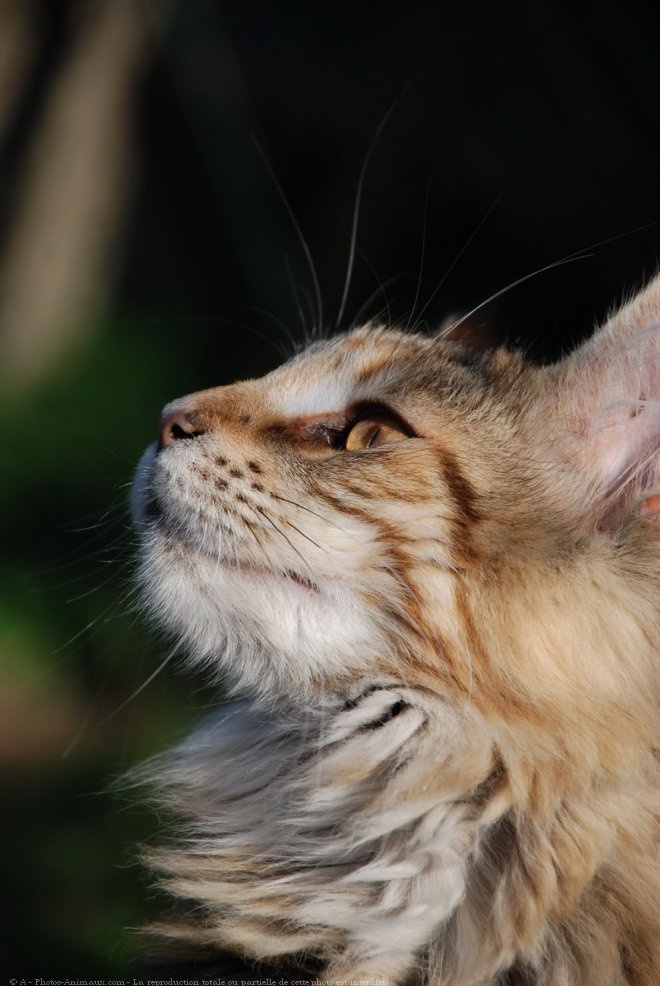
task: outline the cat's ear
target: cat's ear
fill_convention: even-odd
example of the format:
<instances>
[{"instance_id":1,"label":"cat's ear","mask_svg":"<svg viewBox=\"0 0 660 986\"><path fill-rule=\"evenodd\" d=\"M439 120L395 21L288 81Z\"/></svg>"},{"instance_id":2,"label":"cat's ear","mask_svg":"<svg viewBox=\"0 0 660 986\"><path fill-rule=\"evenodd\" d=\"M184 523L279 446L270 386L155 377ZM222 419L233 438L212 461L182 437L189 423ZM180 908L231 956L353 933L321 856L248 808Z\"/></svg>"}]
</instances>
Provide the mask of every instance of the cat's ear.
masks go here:
<instances>
[{"instance_id":1,"label":"cat's ear","mask_svg":"<svg viewBox=\"0 0 660 986\"><path fill-rule=\"evenodd\" d=\"M632 510L660 519L660 276L618 311L585 343L561 364L561 407L571 436L572 454L578 457L580 469L585 468L589 487L589 512L601 527L614 526Z\"/></svg>"},{"instance_id":2,"label":"cat's ear","mask_svg":"<svg viewBox=\"0 0 660 986\"><path fill-rule=\"evenodd\" d=\"M478 314L466 315L468 316L453 315L446 318L437 331L436 336L443 341L460 342L467 346L475 355L480 355L497 347L499 341L490 328Z\"/></svg>"}]
</instances>

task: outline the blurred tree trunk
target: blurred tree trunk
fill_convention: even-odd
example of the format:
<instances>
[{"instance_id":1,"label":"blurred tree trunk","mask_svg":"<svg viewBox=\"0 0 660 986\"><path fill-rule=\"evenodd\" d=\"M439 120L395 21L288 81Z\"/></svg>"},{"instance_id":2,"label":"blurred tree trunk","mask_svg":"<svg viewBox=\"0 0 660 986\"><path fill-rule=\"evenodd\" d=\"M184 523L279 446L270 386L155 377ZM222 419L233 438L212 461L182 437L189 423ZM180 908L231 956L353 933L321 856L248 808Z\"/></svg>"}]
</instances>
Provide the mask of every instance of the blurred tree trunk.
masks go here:
<instances>
[{"instance_id":1,"label":"blurred tree trunk","mask_svg":"<svg viewBox=\"0 0 660 986\"><path fill-rule=\"evenodd\" d=\"M36 45L34 32L31 28L34 20L34 3L30 0L4 0L0 5L0 141L4 138L12 120L18 100L26 84L26 80L32 67Z\"/></svg>"},{"instance_id":2,"label":"blurred tree trunk","mask_svg":"<svg viewBox=\"0 0 660 986\"><path fill-rule=\"evenodd\" d=\"M72 6L72 33L65 56L41 112L22 171L17 199L0 260L0 379L10 390L24 389L42 378L69 350L101 308L112 271L112 253L128 203L131 183L135 173L134 146L134 121L138 85L147 54L147 25L142 3L137 0L88 0ZM11 103L11 87L21 80L6 71L0 80L7 90L0 94L0 108Z\"/></svg>"}]
</instances>

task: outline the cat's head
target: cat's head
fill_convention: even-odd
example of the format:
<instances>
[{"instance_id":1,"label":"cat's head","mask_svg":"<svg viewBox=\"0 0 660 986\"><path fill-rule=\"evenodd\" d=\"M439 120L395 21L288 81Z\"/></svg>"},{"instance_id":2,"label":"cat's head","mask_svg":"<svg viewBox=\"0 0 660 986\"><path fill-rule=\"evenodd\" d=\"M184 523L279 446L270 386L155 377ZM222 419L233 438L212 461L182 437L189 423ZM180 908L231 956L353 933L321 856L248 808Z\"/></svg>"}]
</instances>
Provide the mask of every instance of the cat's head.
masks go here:
<instances>
[{"instance_id":1,"label":"cat's head","mask_svg":"<svg viewBox=\"0 0 660 986\"><path fill-rule=\"evenodd\" d=\"M660 282L655 282L566 361L548 368L531 367L517 352L485 351L444 334L430 338L370 325L311 347L265 377L203 391L169 404L163 411L159 441L147 449L138 469L133 506L142 541L141 582L151 611L196 658L224 674L234 686L258 695L309 694L310 689L361 678L414 678L431 687L471 690L482 644L474 620L494 621L495 596L542 570L555 571L596 536L613 541L623 527L657 512L660 378L659 352Z\"/></svg>"}]
</instances>

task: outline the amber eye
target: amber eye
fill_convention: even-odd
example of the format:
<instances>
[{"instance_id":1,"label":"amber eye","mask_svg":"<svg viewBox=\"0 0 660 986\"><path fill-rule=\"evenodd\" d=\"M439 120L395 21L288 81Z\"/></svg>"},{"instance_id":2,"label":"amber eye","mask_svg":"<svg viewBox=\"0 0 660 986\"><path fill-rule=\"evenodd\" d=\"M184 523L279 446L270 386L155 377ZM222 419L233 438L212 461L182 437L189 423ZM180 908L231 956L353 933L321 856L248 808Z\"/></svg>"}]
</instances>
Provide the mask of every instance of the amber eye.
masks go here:
<instances>
[{"instance_id":1,"label":"amber eye","mask_svg":"<svg viewBox=\"0 0 660 986\"><path fill-rule=\"evenodd\" d=\"M345 439L344 448L349 451L365 450L383 445L402 441L410 437L409 433L398 419L393 416L383 413L373 413L362 418L351 427Z\"/></svg>"}]
</instances>

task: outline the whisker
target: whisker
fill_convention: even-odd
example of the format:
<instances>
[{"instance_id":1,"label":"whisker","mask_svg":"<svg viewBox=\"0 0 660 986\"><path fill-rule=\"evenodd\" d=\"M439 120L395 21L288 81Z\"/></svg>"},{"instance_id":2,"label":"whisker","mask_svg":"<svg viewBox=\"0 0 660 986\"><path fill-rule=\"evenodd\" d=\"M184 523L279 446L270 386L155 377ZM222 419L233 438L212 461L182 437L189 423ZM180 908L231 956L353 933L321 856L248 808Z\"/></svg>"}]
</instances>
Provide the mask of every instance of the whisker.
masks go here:
<instances>
[{"instance_id":1,"label":"whisker","mask_svg":"<svg viewBox=\"0 0 660 986\"><path fill-rule=\"evenodd\" d=\"M269 568L273 569L277 568L273 564L272 560L263 545L260 539L254 530L247 518L243 518L244 521L265 557Z\"/></svg>"},{"instance_id":2,"label":"whisker","mask_svg":"<svg viewBox=\"0 0 660 986\"><path fill-rule=\"evenodd\" d=\"M417 283L416 291L408 319L403 331L408 331L410 326L414 319L414 314L418 302L422 284L425 256L428 218L428 209L432 184L438 165L438 160L436 157L427 185L424 202L422 236L419 275Z\"/></svg>"},{"instance_id":3,"label":"whisker","mask_svg":"<svg viewBox=\"0 0 660 986\"><path fill-rule=\"evenodd\" d=\"M288 256L285 253L284 258L289 283L298 314L303 334L304 340L307 341L308 337L308 332L306 320L301 301L300 293L293 274Z\"/></svg>"},{"instance_id":4,"label":"whisker","mask_svg":"<svg viewBox=\"0 0 660 986\"><path fill-rule=\"evenodd\" d=\"M113 570L110 575L92 588L76 596L69 598L65 601L67 605L73 603L77 602L94 594L117 578L117 572ZM71 580L75 582L80 580Z\"/></svg>"},{"instance_id":5,"label":"whisker","mask_svg":"<svg viewBox=\"0 0 660 986\"><path fill-rule=\"evenodd\" d=\"M114 503L100 513L96 512L79 518L75 523L80 523L88 517L98 517L94 522L78 527L67 527L63 525L61 527L69 533L86 533L99 530L109 526L114 522L119 521L124 514L125 510L122 505L121 513L117 512L117 503Z\"/></svg>"},{"instance_id":6,"label":"whisker","mask_svg":"<svg viewBox=\"0 0 660 986\"><path fill-rule=\"evenodd\" d=\"M491 302L514 288L538 275L550 270L578 260L591 259L595 256L594 252L587 253L586 251L594 251L602 246L650 228L656 224L652 223L638 226L616 235L597 241L567 255L555 262L544 266L516 280L501 290L496 292L480 304L453 323L446 327L445 332L439 338L451 332L463 322ZM481 226L499 200L499 198L491 208L482 221ZM421 315L432 299L436 292L435 291L420 314ZM498 197L501 198L504 192ZM476 233L480 227L477 227Z\"/></svg>"},{"instance_id":7,"label":"whisker","mask_svg":"<svg viewBox=\"0 0 660 986\"><path fill-rule=\"evenodd\" d=\"M139 696L170 662L175 655L178 649L178 643L172 649L165 658L140 686L124 701L111 713L102 720L100 724L102 726L117 715Z\"/></svg>"},{"instance_id":8,"label":"whisker","mask_svg":"<svg viewBox=\"0 0 660 986\"><path fill-rule=\"evenodd\" d=\"M80 545L61 556L62 560L54 564L42 568L32 569L16 575L6 576L0 579L0 584L11 584L24 582L30 579L51 575L56 572L74 568L99 559L105 554L118 546L124 547L125 541L122 531L111 538L104 537L109 528L104 530L99 529L93 536L88 537L84 546ZM36 588L28 590L31 594L47 590ZM70 581L79 581L78 577L74 577ZM92 545L96 545L93 550L89 550ZM102 545L98 545L99 541L103 541ZM63 585L70 584L64 581Z\"/></svg>"},{"instance_id":9,"label":"whisker","mask_svg":"<svg viewBox=\"0 0 660 986\"><path fill-rule=\"evenodd\" d=\"M300 530L297 526L290 522L289 520L285 519L285 523L320 550L327 554L329 554L326 548L325 548L319 544L304 532Z\"/></svg>"},{"instance_id":10,"label":"whisker","mask_svg":"<svg viewBox=\"0 0 660 986\"><path fill-rule=\"evenodd\" d=\"M90 727L96 712L100 710L100 705L103 695L104 690L107 685L112 673L112 669L109 666L91 702L90 706L86 715L84 715L77 729L61 755L63 759L68 758ZM135 623L135 618L122 635L120 639L124 639ZM124 734L124 741L126 738L126 734ZM120 616L125 616L123 612Z\"/></svg>"},{"instance_id":11,"label":"whisker","mask_svg":"<svg viewBox=\"0 0 660 986\"><path fill-rule=\"evenodd\" d=\"M271 495L274 499L282 501L306 511L326 523L340 530L344 533L348 534L345 528L343 528L328 518L305 506L296 501L291 500L271 492Z\"/></svg>"},{"instance_id":12,"label":"whisker","mask_svg":"<svg viewBox=\"0 0 660 986\"><path fill-rule=\"evenodd\" d=\"M574 257L589 250L594 250L600 247L634 234L640 232L650 229L658 223L652 222L643 224L607 238L602 239L589 244L582 248L573 252L569 257Z\"/></svg>"},{"instance_id":13,"label":"whisker","mask_svg":"<svg viewBox=\"0 0 660 986\"><path fill-rule=\"evenodd\" d=\"M307 560L301 553L287 536L275 523L265 510L257 506L253 508L267 520L279 535L284 539L303 562L311 574L314 575L310 566Z\"/></svg>"},{"instance_id":14,"label":"whisker","mask_svg":"<svg viewBox=\"0 0 660 986\"><path fill-rule=\"evenodd\" d=\"M95 712L95 708L92 704L84 716L78 727L67 745L61 754L61 759L67 759L73 751L87 731L92 721Z\"/></svg>"},{"instance_id":15,"label":"whisker","mask_svg":"<svg viewBox=\"0 0 660 986\"><path fill-rule=\"evenodd\" d=\"M307 288L301 283L297 283L297 289L299 294L304 302L310 317L311 330L306 332L304 343L308 345L313 342L317 338L323 334L322 329L318 329L315 323L314 308L314 304Z\"/></svg>"},{"instance_id":16,"label":"whisker","mask_svg":"<svg viewBox=\"0 0 660 986\"><path fill-rule=\"evenodd\" d=\"M300 242L311 274L316 299L319 330L323 325L323 308L319 282L315 266L306 240L298 222L279 181L276 176L255 134L252 134L252 139L281 199Z\"/></svg>"},{"instance_id":17,"label":"whisker","mask_svg":"<svg viewBox=\"0 0 660 986\"><path fill-rule=\"evenodd\" d=\"M353 214L348 261L347 268L339 310L335 323L335 330L339 327L343 317L352 278L355 257L360 208L365 178L370 159L376 144L383 130L387 124L394 110L401 100L407 88L395 99L386 112L376 130L367 149L360 173L356 193Z\"/></svg>"},{"instance_id":18,"label":"whisker","mask_svg":"<svg viewBox=\"0 0 660 986\"><path fill-rule=\"evenodd\" d=\"M67 650L87 632L95 626L116 604L116 600L114 600L75 634L64 643L59 646L52 651L50 656L54 656L65 650Z\"/></svg>"},{"instance_id":19,"label":"whisker","mask_svg":"<svg viewBox=\"0 0 660 986\"><path fill-rule=\"evenodd\" d=\"M252 305L239 306L238 310L252 311L265 317L271 320L274 325L279 328L286 337L290 347L290 352L295 352L296 348L298 344L294 338L293 334L284 320L279 318L274 314L268 310L260 306ZM285 359L289 355L283 347L278 347Z\"/></svg>"},{"instance_id":20,"label":"whisker","mask_svg":"<svg viewBox=\"0 0 660 986\"><path fill-rule=\"evenodd\" d=\"M106 546L90 554L48 569L32 571L8 578L1 582L17 582L52 574L59 571L72 568L77 565L82 566L92 561L96 565L122 565L126 559L120 555L116 557L103 557L111 546ZM81 574L56 582L55 588L60 589L83 582L89 582L90 575L88 569ZM52 591L52 584L28 588L25 595L33 595L37 596Z\"/></svg>"},{"instance_id":21,"label":"whisker","mask_svg":"<svg viewBox=\"0 0 660 986\"><path fill-rule=\"evenodd\" d=\"M361 253L378 282L379 286L367 299L360 307L349 325L349 329L354 328L362 318L377 297L382 294L384 298L389 318L390 306L389 301L385 292L385 289L405 279L413 279L417 276L411 272L400 272L388 278L383 282L381 282L371 264L369 263L361 252Z\"/></svg>"},{"instance_id":22,"label":"whisker","mask_svg":"<svg viewBox=\"0 0 660 986\"><path fill-rule=\"evenodd\" d=\"M382 293L384 301L387 318L387 324L392 325L392 316L390 302L385 289L385 286L374 267L369 260L363 250L359 250L360 255L371 272L379 285L379 293Z\"/></svg>"},{"instance_id":23,"label":"whisker","mask_svg":"<svg viewBox=\"0 0 660 986\"><path fill-rule=\"evenodd\" d=\"M267 334L262 332L256 327L250 323L246 323L226 316L212 315L192 315L171 316L166 319L162 318L149 320L149 324L164 325L180 322L190 323L199 322L206 322L244 329L271 346L280 357L286 356L286 352L278 342ZM243 307L247 309L250 306L238 306L231 309L238 310ZM125 484L130 487L132 482Z\"/></svg>"},{"instance_id":24,"label":"whisker","mask_svg":"<svg viewBox=\"0 0 660 986\"><path fill-rule=\"evenodd\" d=\"M414 325L418 327L423 316L457 264L501 201L510 186L508 183L496 198L465 242L422 308ZM415 304L418 302L416 297Z\"/></svg>"},{"instance_id":25,"label":"whisker","mask_svg":"<svg viewBox=\"0 0 660 986\"><path fill-rule=\"evenodd\" d=\"M446 335L450 333L461 324L494 300L516 287L549 270L580 260L592 259L596 254L591 253L589 254L573 254L551 264L546 265L531 272L517 279L509 284L505 287L495 292L471 310L449 325L445 329L438 337L439 341Z\"/></svg>"}]
</instances>

